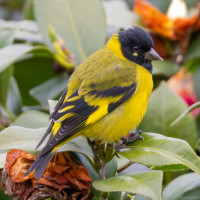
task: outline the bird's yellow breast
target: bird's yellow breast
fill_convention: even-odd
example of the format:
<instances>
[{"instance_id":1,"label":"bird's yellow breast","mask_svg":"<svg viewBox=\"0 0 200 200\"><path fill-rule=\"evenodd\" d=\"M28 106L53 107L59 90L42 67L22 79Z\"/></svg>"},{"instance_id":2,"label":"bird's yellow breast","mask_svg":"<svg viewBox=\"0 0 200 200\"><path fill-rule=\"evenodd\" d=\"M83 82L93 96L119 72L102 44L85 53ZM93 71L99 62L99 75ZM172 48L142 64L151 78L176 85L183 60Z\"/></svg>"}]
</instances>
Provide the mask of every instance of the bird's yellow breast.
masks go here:
<instances>
[{"instance_id":1,"label":"bird's yellow breast","mask_svg":"<svg viewBox=\"0 0 200 200\"><path fill-rule=\"evenodd\" d=\"M152 75L144 67L137 65L137 72L136 79L138 87L136 91L132 97L117 108L113 111L95 123L95 125L92 125L86 129L81 131L81 133L93 139L102 141L102 143L107 142L111 143L118 140L129 133L133 129L137 127L145 114L149 97L153 87Z\"/></svg>"}]
</instances>

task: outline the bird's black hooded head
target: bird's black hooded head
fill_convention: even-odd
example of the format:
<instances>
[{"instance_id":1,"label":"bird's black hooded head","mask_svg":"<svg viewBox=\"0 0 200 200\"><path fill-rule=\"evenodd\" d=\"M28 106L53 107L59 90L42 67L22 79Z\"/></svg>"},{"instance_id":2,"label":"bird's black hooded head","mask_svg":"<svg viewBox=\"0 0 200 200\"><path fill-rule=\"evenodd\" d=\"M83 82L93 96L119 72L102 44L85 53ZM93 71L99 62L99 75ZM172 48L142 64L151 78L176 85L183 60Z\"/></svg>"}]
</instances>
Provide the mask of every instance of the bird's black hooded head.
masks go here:
<instances>
[{"instance_id":1,"label":"bird's black hooded head","mask_svg":"<svg viewBox=\"0 0 200 200\"><path fill-rule=\"evenodd\" d=\"M153 48L154 48L154 43L150 35L145 31L141 28L138 27L134 27L122 32L119 32L119 40L121 45L121 49L124 56L125 57L130 60L144 67L149 71L151 72L152 70L152 66L151 61L154 60L162 60L162 59L156 52Z\"/></svg>"}]
</instances>

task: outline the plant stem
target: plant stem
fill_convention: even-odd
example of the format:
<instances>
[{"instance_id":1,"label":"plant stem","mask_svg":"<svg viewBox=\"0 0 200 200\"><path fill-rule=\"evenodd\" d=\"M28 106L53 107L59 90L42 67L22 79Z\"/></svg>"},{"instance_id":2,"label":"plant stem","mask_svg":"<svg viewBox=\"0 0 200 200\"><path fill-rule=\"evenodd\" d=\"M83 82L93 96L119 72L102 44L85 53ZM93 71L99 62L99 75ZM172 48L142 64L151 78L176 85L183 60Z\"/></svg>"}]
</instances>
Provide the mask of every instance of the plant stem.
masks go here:
<instances>
[{"instance_id":1,"label":"plant stem","mask_svg":"<svg viewBox=\"0 0 200 200\"><path fill-rule=\"evenodd\" d=\"M106 179L105 178L105 162L104 160L101 162L101 166L99 170L99 176L100 180Z\"/></svg>"}]
</instances>

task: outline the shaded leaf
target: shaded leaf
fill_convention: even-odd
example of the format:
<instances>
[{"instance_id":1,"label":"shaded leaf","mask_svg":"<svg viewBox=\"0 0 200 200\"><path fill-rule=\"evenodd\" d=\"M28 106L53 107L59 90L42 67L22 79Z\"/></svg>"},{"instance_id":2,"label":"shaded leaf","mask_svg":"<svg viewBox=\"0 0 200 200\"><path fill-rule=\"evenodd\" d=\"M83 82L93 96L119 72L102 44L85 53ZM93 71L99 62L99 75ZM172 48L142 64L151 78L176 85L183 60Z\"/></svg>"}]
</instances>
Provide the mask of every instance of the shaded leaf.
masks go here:
<instances>
[{"instance_id":1,"label":"shaded leaf","mask_svg":"<svg viewBox=\"0 0 200 200\"><path fill-rule=\"evenodd\" d=\"M4 108L6 108L6 104L9 91L11 81L11 77L13 73L13 69L14 70L13 66L10 66L10 67L6 69L0 73L0 102Z\"/></svg>"},{"instance_id":2,"label":"shaded leaf","mask_svg":"<svg viewBox=\"0 0 200 200\"><path fill-rule=\"evenodd\" d=\"M162 172L160 171L149 171L151 172L137 173L139 174L129 175L122 175L110 178L103 180L94 181L92 185L97 189L104 192L119 191L135 193L143 195L148 197L154 200L158 200L161 199L161 190L162 176Z\"/></svg>"},{"instance_id":3,"label":"shaded leaf","mask_svg":"<svg viewBox=\"0 0 200 200\"><path fill-rule=\"evenodd\" d=\"M18 86L14 77L12 76L11 78L11 82L7 98L7 108L15 115L19 115L20 111L21 113L22 101L21 96Z\"/></svg>"},{"instance_id":4,"label":"shaded leaf","mask_svg":"<svg viewBox=\"0 0 200 200\"><path fill-rule=\"evenodd\" d=\"M15 67L14 76L20 89L21 94L23 102L23 104L27 106L31 105L35 105L39 103L29 95L29 90L50 79L55 76L55 74L53 70L53 59L49 57L33 57L28 59L15 63Z\"/></svg>"},{"instance_id":5,"label":"shaded leaf","mask_svg":"<svg viewBox=\"0 0 200 200\"><path fill-rule=\"evenodd\" d=\"M185 174L181 176L180 176L172 181L167 185L163 191L163 192L162 196L163 200L179 200L184 194L185 193L196 188L200 186L200 175L199 175L195 173L187 173L189 174Z\"/></svg>"},{"instance_id":6,"label":"shaded leaf","mask_svg":"<svg viewBox=\"0 0 200 200\"><path fill-rule=\"evenodd\" d=\"M200 38L199 34L194 38L193 39L191 43L190 43L186 53L186 58L185 58L188 62L191 58L192 59L196 58L200 56Z\"/></svg>"},{"instance_id":7,"label":"shaded leaf","mask_svg":"<svg viewBox=\"0 0 200 200\"><path fill-rule=\"evenodd\" d=\"M13 200L13 198L5 194L3 190L0 190L0 196L2 199L3 200Z\"/></svg>"},{"instance_id":8,"label":"shaded leaf","mask_svg":"<svg viewBox=\"0 0 200 200\"><path fill-rule=\"evenodd\" d=\"M15 126L21 126L27 128L38 128L47 127L49 124L49 120L48 122L49 115L44 113L40 111L34 110L27 110L29 111L25 111L17 117L15 121L10 125Z\"/></svg>"},{"instance_id":9,"label":"shaded leaf","mask_svg":"<svg viewBox=\"0 0 200 200\"><path fill-rule=\"evenodd\" d=\"M133 164L132 164L119 173L121 175L128 175L140 173L147 172L151 171L151 169L146 166L136 163L135 163Z\"/></svg>"},{"instance_id":10,"label":"shaded leaf","mask_svg":"<svg viewBox=\"0 0 200 200\"><path fill-rule=\"evenodd\" d=\"M69 79L69 75L65 73L64 73L60 75L52 78L41 84L35 87L30 90L30 95L36 99L39 103L43 105L47 103L48 101L48 99L52 99L57 97L58 96L67 88L67 84Z\"/></svg>"},{"instance_id":11,"label":"shaded leaf","mask_svg":"<svg viewBox=\"0 0 200 200\"><path fill-rule=\"evenodd\" d=\"M191 169L197 173L200 174L200 160L194 151L186 141L178 139L167 137L164 136L159 134L153 133L143 133L142 136L144 137L144 141L135 141L127 146L120 154L130 160L134 162L143 164L149 166L156 166L173 165L173 166L175 170L176 164L178 164L178 168L176 169L180 169L180 164L185 166Z\"/></svg>"},{"instance_id":12,"label":"shaded leaf","mask_svg":"<svg viewBox=\"0 0 200 200\"><path fill-rule=\"evenodd\" d=\"M33 0L26 0L23 8L23 14L25 19L34 20L35 19L33 7Z\"/></svg>"},{"instance_id":13,"label":"shaded leaf","mask_svg":"<svg viewBox=\"0 0 200 200\"><path fill-rule=\"evenodd\" d=\"M192 190L190 190L184 194L185 195L181 197L180 200L198 200L198 199L200 195L200 187L198 187Z\"/></svg>"},{"instance_id":14,"label":"shaded leaf","mask_svg":"<svg viewBox=\"0 0 200 200\"><path fill-rule=\"evenodd\" d=\"M65 144L58 150L58 152L65 151L69 151L81 153L86 156L89 161L93 164L94 163L93 154L91 149L87 142L87 139L85 137L81 136L79 136Z\"/></svg>"},{"instance_id":15,"label":"shaded leaf","mask_svg":"<svg viewBox=\"0 0 200 200\"><path fill-rule=\"evenodd\" d=\"M144 131L148 131L161 133L167 136L179 138L184 139L192 146L194 147L195 144L197 139L197 132L196 128L195 121L191 114L189 114L186 116L180 121L175 125L172 127L170 127L170 124L182 113L187 109L187 106L185 102L177 95L169 90L166 85L163 81L158 88L153 91L150 97L147 109L147 112L139 128L140 129Z\"/></svg>"},{"instance_id":16,"label":"shaded leaf","mask_svg":"<svg viewBox=\"0 0 200 200\"><path fill-rule=\"evenodd\" d=\"M77 65L85 58L98 49L104 44L106 36L106 28L104 12L102 6L101 1L95 0L84 0L86 1L78 0L69 1L67 0L44 0L42 1L38 0L34 0L34 6L35 16L37 20L43 38L49 47L54 50L49 38L48 33L48 26L51 25L55 28L56 32L63 38L68 47L71 49L74 55L75 53ZM86 18L88 20L82 20Z\"/></svg>"},{"instance_id":17,"label":"shaded leaf","mask_svg":"<svg viewBox=\"0 0 200 200\"><path fill-rule=\"evenodd\" d=\"M153 61L153 75L157 75L155 76L161 75L167 77L169 77L176 73L178 71L179 67L178 65L172 62L165 60L163 61Z\"/></svg>"},{"instance_id":18,"label":"shaded leaf","mask_svg":"<svg viewBox=\"0 0 200 200\"><path fill-rule=\"evenodd\" d=\"M0 29L12 29L18 27L20 24L20 29L27 31L36 33L36 32L40 31L38 29L37 23L34 21L29 20L17 21L11 21L0 19Z\"/></svg>"},{"instance_id":19,"label":"shaded leaf","mask_svg":"<svg viewBox=\"0 0 200 200\"><path fill-rule=\"evenodd\" d=\"M195 109L200 107L200 101L195 103L189 107L175 120L171 125L172 126L176 124L186 115Z\"/></svg>"}]
</instances>

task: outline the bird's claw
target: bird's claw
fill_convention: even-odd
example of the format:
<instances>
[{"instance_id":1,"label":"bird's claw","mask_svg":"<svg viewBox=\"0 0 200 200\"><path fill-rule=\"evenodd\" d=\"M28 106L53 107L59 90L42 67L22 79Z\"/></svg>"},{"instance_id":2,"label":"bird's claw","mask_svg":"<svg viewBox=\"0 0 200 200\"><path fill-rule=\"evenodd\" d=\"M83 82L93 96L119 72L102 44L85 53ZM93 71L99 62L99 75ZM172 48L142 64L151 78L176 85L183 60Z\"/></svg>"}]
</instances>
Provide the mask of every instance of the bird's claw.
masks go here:
<instances>
[{"instance_id":1,"label":"bird's claw","mask_svg":"<svg viewBox=\"0 0 200 200\"><path fill-rule=\"evenodd\" d=\"M129 143L131 143L139 139L143 141L144 141L144 140L143 136L139 135L143 132L140 130L138 130L135 134L134 132L128 137L130 138L121 138L122 144L121 144L117 147L115 149L115 154L119 159L119 155L118 152L122 149Z\"/></svg>"}]
</instances>

